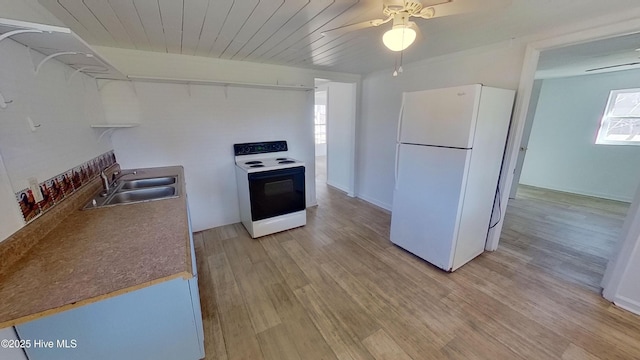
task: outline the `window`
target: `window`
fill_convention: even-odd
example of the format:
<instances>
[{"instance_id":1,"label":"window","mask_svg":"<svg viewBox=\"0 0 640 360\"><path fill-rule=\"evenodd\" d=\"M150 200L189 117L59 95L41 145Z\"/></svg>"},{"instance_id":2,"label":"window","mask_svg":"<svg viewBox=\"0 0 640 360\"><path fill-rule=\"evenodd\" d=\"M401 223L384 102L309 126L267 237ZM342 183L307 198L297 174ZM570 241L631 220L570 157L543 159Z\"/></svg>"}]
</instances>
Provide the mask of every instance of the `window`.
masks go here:
<instances>
[{"instance_id":1,"label":"window","mask_svg":"<svg viewBox=\"0 0 640 360\"><path fill-rule=\"evenodd\" d=\"M315 105L315 144L322 144L326 143L326 105Z\"/></svg>"},{"instance_id":2,"label":"window","mask_svg":"<svg viewBox=\"0 0 640 360\"><path fill-rule=\"evenodd\" d=\"M623 145L640 145L640 89L623 89L621 90L612 90L602 119L600 128L597 135L596 144Z\"/></svg>"}]
</instances>

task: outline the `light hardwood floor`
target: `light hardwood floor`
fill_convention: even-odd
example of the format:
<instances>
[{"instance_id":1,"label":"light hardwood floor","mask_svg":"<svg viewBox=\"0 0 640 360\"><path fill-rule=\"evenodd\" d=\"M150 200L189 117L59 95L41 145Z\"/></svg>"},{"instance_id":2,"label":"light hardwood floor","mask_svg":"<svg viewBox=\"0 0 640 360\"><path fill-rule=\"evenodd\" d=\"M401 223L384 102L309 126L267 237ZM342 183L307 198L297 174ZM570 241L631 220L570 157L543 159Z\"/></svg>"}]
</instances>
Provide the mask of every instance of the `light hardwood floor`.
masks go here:
<instances>
[{"instance_id":1,"label":"light hardwood floor","mask_svg":"<svg viewBox=\"0 0 640 360\"><path fill-rule=\"evenodd\" d=\"M614 253L616 244L619 240L620 232L630 204L623 202L609 200L520 185L515 199L510 200L505 216L505 221L500 246L530 258L529 264L534 265L538 270L580 285L597 292L601 291L600 285L608 261Z\"/></svg>"},{"instance_id":2,"label":"light hardwood floor","mask_svg":"<svg viewBox=\"0 0 640 360\"><path fill-rule=\"evenodd\" d=\"M390 216L387 212L321 184L318 188L318 207L308 210L308 224L304 227L252 240L240 224L220 227L195 234L197 261L205 331L206 359L304 359L401 359L640 359L640 317L613 306L591 290L541 270L532 254L520 251L518 246L502 246L497 252L484 254L452 274L445 273L391 244L388 239Z\"/></svg>"}]
</instances>

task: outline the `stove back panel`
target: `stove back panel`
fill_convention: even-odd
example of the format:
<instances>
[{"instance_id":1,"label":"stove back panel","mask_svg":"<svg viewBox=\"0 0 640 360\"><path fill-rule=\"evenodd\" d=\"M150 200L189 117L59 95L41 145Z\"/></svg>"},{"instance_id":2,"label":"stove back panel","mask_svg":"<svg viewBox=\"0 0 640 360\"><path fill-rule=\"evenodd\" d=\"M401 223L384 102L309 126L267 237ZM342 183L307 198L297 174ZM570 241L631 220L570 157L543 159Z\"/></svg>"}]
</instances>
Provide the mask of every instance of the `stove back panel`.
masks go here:
<instances>
[{"instance_id":1,"label":"stove back panel","mask_svg":"<svg viewBox=\"0 0 640 360\"><path fill-rule=\"evenodd\" d=\"M252 143L248 143L234 144L234 156L249 155L267 153L288 151L287 141L282 140L280 141L258 142Z\"/></svg>"}]
</instances>

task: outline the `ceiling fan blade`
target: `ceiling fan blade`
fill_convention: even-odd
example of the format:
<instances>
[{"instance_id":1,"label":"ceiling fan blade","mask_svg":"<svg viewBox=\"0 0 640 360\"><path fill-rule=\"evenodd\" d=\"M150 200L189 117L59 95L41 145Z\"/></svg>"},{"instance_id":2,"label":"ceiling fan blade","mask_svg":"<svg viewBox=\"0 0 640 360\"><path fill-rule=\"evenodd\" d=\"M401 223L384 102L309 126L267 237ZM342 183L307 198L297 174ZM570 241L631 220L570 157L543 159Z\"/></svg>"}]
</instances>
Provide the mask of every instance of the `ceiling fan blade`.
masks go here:
<instances>
[{"instance_id":1,"label":"ceiling fan blade","mask_svg":"<svg viewBox=\"0 0 640 360\"><path fill-rule=\"evenodd\" d=\"M349 32L367 28L372 27L378 26L385 23L390 21L393 17L390 17L386 19L375 19L353 24L347 25L340 27L324 31L321 32L321 35L327 37L335 37L340 36Z\"/></svg>"},{"instance_id":2,"label":"ceiling fan blade","mask_svg":"<svg viewBox=\"0 0 640 360\"><path fill-rule=\"evenodd\" d=\"M383 0L382 2L383 6L404 6L404 0Z\"/></svg>"},{"instance_id":3,"label":"ceiling fan blade","mask_svg":"<svg viewBox=\"0 0 640 360\"><path fill-rule=\"evenodd\" d=\"M426 18L428 19L474 12L487 11L506 7L512 4L512 0L484 0L480 1L476 0L453 0L446 3L429 6L425 6L418 17Z\"/></svg>"},{"instance_id":4,"label":"ceiling fan blade","mask_svg":"<svg viewBox=\"0 0 640 360\"><path fill-rule=\"evenodd\" d=\"M424 39L424 35L422 31L419 26L418 27L416 23L416 25L412 27L415 29L416 33L416 37L415 42L422 42Z\"/></svg>"}]
</instances>

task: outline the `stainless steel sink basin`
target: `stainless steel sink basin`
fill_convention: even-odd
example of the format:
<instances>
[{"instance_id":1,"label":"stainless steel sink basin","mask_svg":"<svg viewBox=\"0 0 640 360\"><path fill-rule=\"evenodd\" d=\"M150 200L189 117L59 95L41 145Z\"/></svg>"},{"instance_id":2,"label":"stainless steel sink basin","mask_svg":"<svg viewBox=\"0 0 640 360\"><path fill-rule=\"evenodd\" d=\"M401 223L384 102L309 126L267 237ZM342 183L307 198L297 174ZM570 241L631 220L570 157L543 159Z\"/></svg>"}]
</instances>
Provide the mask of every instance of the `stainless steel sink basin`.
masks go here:
<instances>
[{"instance_id":1,"label":"stainless steel sink basin","mask_svg":"<svg viewBox=\"0 0 640 360\"><path fill-rule=\"evenodd\" d=\"M127 180L122 179L112 186L106 195L103 193L97 195L82 209L93 209L111 206L137 203L178 197L180 195L178 189L182 186L177 176L174 175L170 176L162 176L158 177Z\"/></svg>"},{"instance_id":2,"label":"stainless steel sink basin","mask_svg":"<svg viewBox=\"0 0 640 360\"><path fill-rule=\"evenodd\" d=\"M118 189L123 190L138 189L154 187L172 185L176 183L176 177L158 177L156 178L149 178L123 181L122 186Z\"/></svg>"},{"instance_id":3,"label":"stainless steel sink basin","mask_svg":"<svg viewBox=\"0 0 640 360\"><path fill-rule=\"evenodd\" d=\"M176 195L176 188L171 186L160 186L156 187L150 187L132 190L122 191L114 193L105 203L107 205L121 204L126 203L148 201L172 197Z\"/></svg>"}]
</instances>

